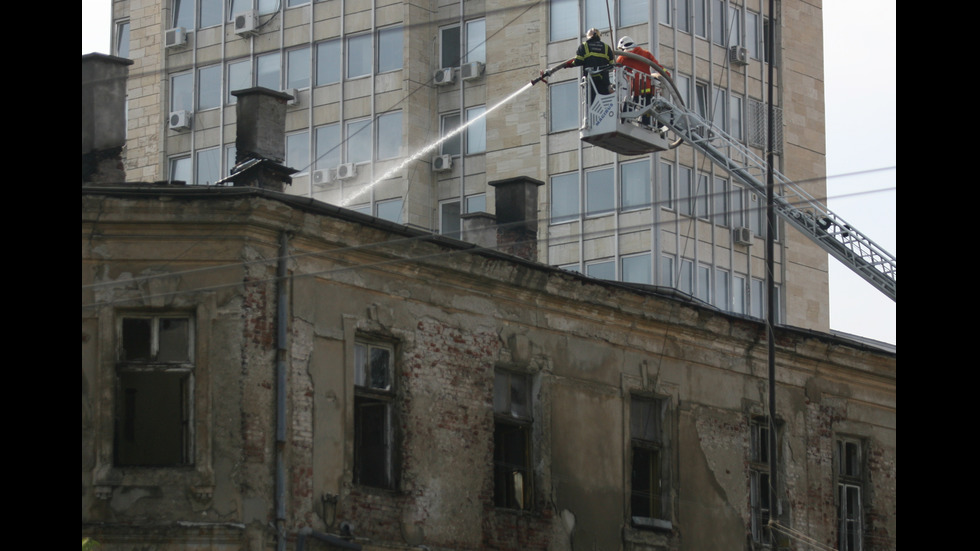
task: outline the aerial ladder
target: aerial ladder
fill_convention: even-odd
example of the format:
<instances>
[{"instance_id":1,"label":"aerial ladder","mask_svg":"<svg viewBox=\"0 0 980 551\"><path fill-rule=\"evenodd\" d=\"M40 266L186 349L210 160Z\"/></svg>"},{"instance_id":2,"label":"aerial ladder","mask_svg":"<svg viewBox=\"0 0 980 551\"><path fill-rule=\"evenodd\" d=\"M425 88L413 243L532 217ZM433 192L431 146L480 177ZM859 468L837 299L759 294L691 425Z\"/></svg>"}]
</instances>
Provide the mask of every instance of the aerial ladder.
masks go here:
<instances>
[{"instance_id":1,"label":"aerial ladder","mask_svg":"<svg viewBox=\"0 0 980 551\"><path fill-rule=\"evenodd\" d=\"M581 79L583 124L580 130L580 138L587 143L625 155L637 155L668 150L687 142L762 198L767 196L767 163L747 147L685 106L674 84L663 68L645 58L629 52L613 50L614 54L625 56L650 65L659 76L654 78L654 91L651 98L634 97L629 88L635 74L632 68L618 65L597 69L611 72L612 91L595 90L596 79L585 76ZM774 182L780 192L774 198L774 209L777 214L819 246L891 299L896 302L896 258L807 193L798 185L777 171L772 170ZM570 65L563 63L540 74L531 84L544 80L556 71Z\"/></svg>"}]
</instances>

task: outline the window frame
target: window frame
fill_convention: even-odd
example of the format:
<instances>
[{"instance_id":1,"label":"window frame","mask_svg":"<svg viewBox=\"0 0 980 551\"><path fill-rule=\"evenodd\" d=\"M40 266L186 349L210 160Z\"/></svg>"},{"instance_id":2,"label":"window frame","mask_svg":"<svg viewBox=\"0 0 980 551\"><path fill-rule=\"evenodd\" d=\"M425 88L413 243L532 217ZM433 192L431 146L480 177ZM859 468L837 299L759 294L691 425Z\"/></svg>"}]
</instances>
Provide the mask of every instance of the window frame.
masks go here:
<instances>
[{"instance_id":1,"label":"window frame","mask_svg":"<svg viewBox=\"0 0 980 551\"><path fill-rule=\"evenodd\" d=\"M843 551L863 551L865 547L864 535L865 519L864 515L867 480L866 452L864 440L858 437L839 435L835 438L834 467L836 481L835 488L836 522L838 550ZM853 526L845 531L844 524ZM853 451L853 461L851 461L851 451ZM851 496L857 496L853 502Z\"/></svg>"},{"instance_id":2,"label":"window frame","mask_svg":"<svg viewBox=\"0 0 980 551\"><path fill-rule=\"evenodd\" d=\"M646 393L637 393L631 392L627 411L629 419L626 429L629 442L629 497L628 522L633 528L660 530L672 530L670 497L671 491L671 460L672 448L669 428L671 424L670 398ZM656 461L651 460L646 470L650 476L647 481L637 479L638 456L656 453ZM653 432L645 431L649 426L641 420L640 416L643 412L640 408L645 403L648 415L653 414L657 426L653 427ZM648 510L638 510L638 505L645 500L644 493L649 495ZM648 515L636 514L648 512ZM648 416L646 421L652 420Z\"/></svg>"},{"instance_id":3,"label":"window frame","mask_svg":"<svg viewBox=\"0 0 980 551\"><path fill-rule=\"evenodd\" d=\"M493 411L494 415L494 503L496 507L525 511L534 510L534 483L532 438L533 424L533 404L532 379L528 374L502 369L494 369ZM514 449L509 445L505 448L504 444L516 444L520 462L515 464L510 452ZM522 394L523 407L515 407L513 400L516 394ZM512 475L508 484L508 474Z\"/></svg>"},{"instance_id":4,"label":"window frame","mask_svg":"<svg viewBox=\"0 0 980 551\"><path fill-rule=\"evenodd\" d=\"M352 463L353 483L362 486L387 490L397 490L399 483L398 438L395 406L397 397L395 376L396 346L392 343L365 337L357 337L353 344L353 437ZM379 468L381 472L369 471L364 458L379 459L368 451L374 451L370 444L364 442L365 432L363 425L369 421L381 423L382 451L381 466L371 465L372 468ZM372 363L372 354L374 350L385 351L387 355L384 377L387 384L378 386L365 377L371 377L375 373L367 373L367 366L362 363L362 359ZM382 409L380 417L365 419L365 412L375 408Z\"/></svg>"},{"instance_id":5,"label":"window frame","mask_svg":"<svg viewBox=\"0 0 980 551\"><path fill-rule=\"evenodd\" d=\"M376 73L379 74L396 71L400 70L404 68L404 27L398 24L377 29L377 44L375 45L374 60ZM397 66L392 64L386 63L382 67L382 52L387 51L398 51ZM398 35L397 45L382 40L392 36L396 31ZM397 47L389 47L393 45Z\"/></svg>"},{"instance_id":6,"label":"window frame","mask_svg":"<svg viewBox=\"0 0 980 551\"><path fill-rule=\"evenodd\" d=\"M549 133L555 133L579 129L578 114L579 100L578 96L579 86L576 80L563 81L549 84ZM573 100L570 105L565 102L569 99ZM556 102L556 97L561 100ZM557 119L560 125L556 124Z\"/></svg>"},{"instance_id":7,"label":"window frame","mask_svg":"<svg viewBox=\"0 0 980 551\"><path fill-rule=\"evenodd\" d=\"M374 71L374 44L373 33L360 33L349 35L345 37L345 48L343 57L346 61L344 67L344 76L346 80L351 80L368 77L372 76ZM352 55L354 44L361 48L364 45L371 50L365 54L363 52L356 56ZM352 62L356 62L356 68L366 65L366 72L352 73Z\"/></svg>"},{"instance_id":8,"label":"window frame","mask_svg":"<svg viewBox=\"0 0 980 551\"><path fill-rule=\"evenodd\" d=\"M749 463L750 537L753 542L766 546L771 545L771 533L767 528L771 512L769 485L771 467L769 457L769 434L771 429L768 425L768 419L764 417L752 417L750 421Z\"/></svg>"},{"instance_id":9,"label":"window frame","mask_svg":"<svg viewBox=\"0 0 980 551\"><path fill-rule=\"evenodd\" d=\"M116 468L174 468L193 467L195 463L195 412L196 334L194 316L186 312L162 313L127 312L116 318L116 352L114 372L114 411L118 422L114 424L112 440L112 465ZM179 413L179 452L180 460L131 461L120 458L124 453L120 439L132 440L137 437L131 434L136 430L130 420L138 413L136 403L122 397L132 395L126 388L125 379L150 377L166 379L176 377L180 379L178 385L180 397L176 405L171 404ZM163 320L182 320L186 322L185 355L182 359L163 359L159 357L162 330L160 326ZM150 322L148 357L126 358L127 324L129 320L146 320ZM161 411L161 401L154 400L154 412ZM154 429L154 441L159 441L159 433ZM159 389L160 382L153 385ZM152 398L161 397L155 393Z\"/></svg>"},{"instance_id":10,"label":"window frame","mask_svg":"<svg viewBox=\"0 0 980 551\"><path fill-rule=\"evenodd\" d=\"M549 179L549 225L555 225L579 221L581 214L579 187L580 178L578 172L568 172L568 173L552 175ZM556 183L562 188L560 193L556 193L555 189ZM559 202L555 197L560 197L568 200Z\"/></svg>"}]
</instances>

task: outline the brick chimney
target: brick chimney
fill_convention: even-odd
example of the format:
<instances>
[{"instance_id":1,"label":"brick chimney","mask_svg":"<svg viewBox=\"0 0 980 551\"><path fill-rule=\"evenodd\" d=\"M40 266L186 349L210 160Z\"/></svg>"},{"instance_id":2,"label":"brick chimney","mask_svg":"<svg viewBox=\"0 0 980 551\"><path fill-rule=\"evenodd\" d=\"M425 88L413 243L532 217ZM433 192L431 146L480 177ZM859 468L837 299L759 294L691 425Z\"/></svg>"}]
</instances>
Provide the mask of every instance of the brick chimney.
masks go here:
<instances>
[{"instance_id":1,"label":"brick chimney","mask_svg":"<svg viewBox=\"0 0 980 551\"><path fill-rule=\"evenodd\" d=\"M229 179L236 186L258 187L282 192L285 184L291 184L291 174L298 171L282 164L285 159L285 121L287 101L293 98L288 94L261 87L255 87L231 92L237 99L236 112L237 116L236 155L236 165Z\"/></svg>"},{"instance_id":2,"label":"brick chimney","mask_svg":"<svg viewBox=\"0 0 980 551\"><path fill-rule=\"evenodd\" d=\"M102 182L122 182L126 179L122 156L122 152L126 139L126 84L129 66L133 60L102 54L95 53L82 56L82 183Z\"/></svg>"},{"instance_id":3,"label":"brick chimney","mask_svg":"<svg viewBox=\"0 0 980 551\"><path fill-rule=\"evenodd\" d=\"M497 243L499 251L537 262L537 232L538 188L544 182L528 177L518 177L509 179L488 182L495 190L495 199L497 230Z\"/></svg>"}]
</instances>

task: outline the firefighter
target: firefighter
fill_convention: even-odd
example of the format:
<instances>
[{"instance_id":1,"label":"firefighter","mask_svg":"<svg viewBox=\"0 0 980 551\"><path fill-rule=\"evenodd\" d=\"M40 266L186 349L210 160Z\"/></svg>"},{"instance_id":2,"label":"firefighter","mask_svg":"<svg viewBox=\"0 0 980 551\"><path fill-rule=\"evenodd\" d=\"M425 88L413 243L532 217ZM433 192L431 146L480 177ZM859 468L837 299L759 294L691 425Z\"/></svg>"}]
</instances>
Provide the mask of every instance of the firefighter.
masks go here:
<instances>
[{"instance_id":1,"label":"firefighter","mask_svg":"<svg viewBox=\"0 0 980 551\"><path fill-rule=\"evenodd\" d=\"M659 79L659 73L654 70L652 66L640 61L626 56L621 55L616 58L616 63L630 68L634 71L630 86L630 92L635 102L641 105L649 105L654 91L655 79ZM647 50L635 45L634 41L628 36L623 36L618 43L618 49L647 58L660 66L659 61ZM641 120L644 125L650 125L650 115L644 115ZM669 76L671 75L665 68L665 73Z\"/></svg>"},{"instance_id":2,"label":"firefighter","mask_svg":"<svg viewBox=\"0 0 980 551\"><path fill-rule=\"evenodd\" d=\"M589 88L589 104L591 105L594 94L593 89L602 94L607 94L611 92L611 88L608 69L613 63L612 48L601 40L601 32L595 28L591 28L587 33L587 40L578 46L576 57L568 61L565 66L582 66L584 75L590 75L592 79Z\"/></svg>"}]
</instances>

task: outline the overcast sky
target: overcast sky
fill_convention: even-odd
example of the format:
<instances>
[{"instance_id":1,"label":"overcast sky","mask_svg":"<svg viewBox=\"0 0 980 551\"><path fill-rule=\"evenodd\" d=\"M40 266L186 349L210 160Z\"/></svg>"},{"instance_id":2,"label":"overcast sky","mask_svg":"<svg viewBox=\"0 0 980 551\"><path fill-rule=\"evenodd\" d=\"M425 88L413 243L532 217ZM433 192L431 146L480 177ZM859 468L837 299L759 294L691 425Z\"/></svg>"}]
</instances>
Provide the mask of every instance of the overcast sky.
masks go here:
<instances>
[{"instance_id":1,"label":"overcast sky","mask_svg":"<svg viewBox=\"0 0 980 551\"><path fill-rule=\"evenodd\" d=\"M828 208L896 257L896 93L896 0L825 0L823 4L825 44L825 87L827 142ZM896 344L896 304L836 260L830 258L831 329L837 330ZM110 0L82 0L82 53L109 53L110 27Z\"/></svg>"}]
</instances>

